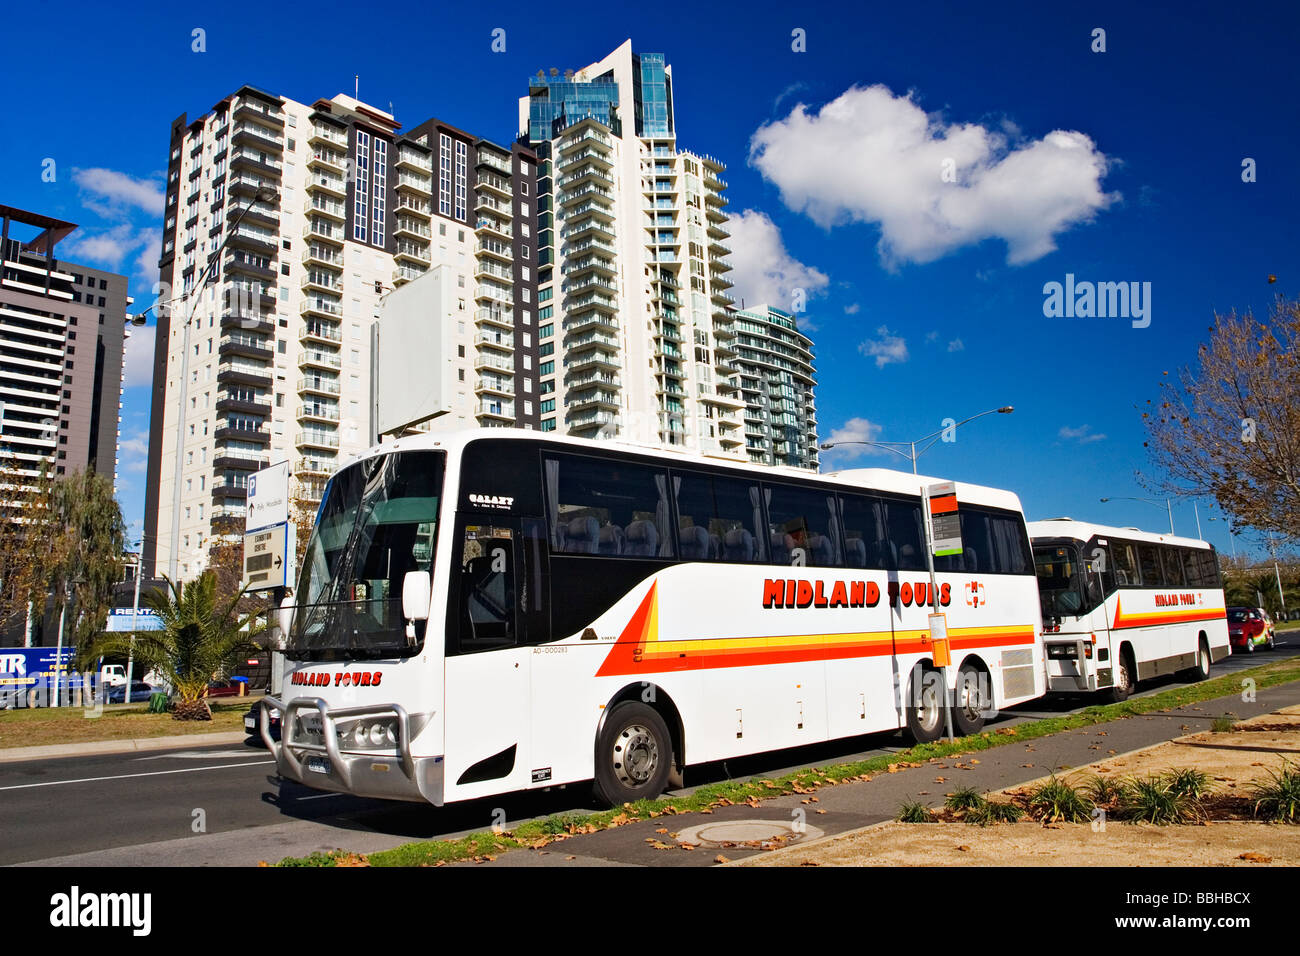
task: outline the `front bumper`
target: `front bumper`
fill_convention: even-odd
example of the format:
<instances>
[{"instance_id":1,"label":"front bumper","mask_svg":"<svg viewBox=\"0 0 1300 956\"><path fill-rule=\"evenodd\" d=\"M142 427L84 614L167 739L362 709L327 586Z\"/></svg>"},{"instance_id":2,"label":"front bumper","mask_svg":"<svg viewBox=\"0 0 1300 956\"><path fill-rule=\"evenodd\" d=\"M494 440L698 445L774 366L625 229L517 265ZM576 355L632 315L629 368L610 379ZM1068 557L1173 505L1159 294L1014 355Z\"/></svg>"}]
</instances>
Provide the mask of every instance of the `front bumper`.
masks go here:
<instances>
[{"instance_id":1,"label":"front bumper","mask_svg":"<svg viewBox=\"0 0 1300 956\"><path fill-rule=\"evenodd\" d=\"M413 757L409 749L416 723L400 705L390 704L332 708L321 698L296 698L285 703L267 696L260 711L260 735L275 758L280 776L312 788L382 799L392 799L443 805L443 756ZM344 753L339 746L336 720L362 717L396 717L399 729L396 755L381 753ZM321 743L295 739L298 711L314 711L321 716ZM268 707L280 710L280 740L272 739Z\"/></svg>"}]
</instances>

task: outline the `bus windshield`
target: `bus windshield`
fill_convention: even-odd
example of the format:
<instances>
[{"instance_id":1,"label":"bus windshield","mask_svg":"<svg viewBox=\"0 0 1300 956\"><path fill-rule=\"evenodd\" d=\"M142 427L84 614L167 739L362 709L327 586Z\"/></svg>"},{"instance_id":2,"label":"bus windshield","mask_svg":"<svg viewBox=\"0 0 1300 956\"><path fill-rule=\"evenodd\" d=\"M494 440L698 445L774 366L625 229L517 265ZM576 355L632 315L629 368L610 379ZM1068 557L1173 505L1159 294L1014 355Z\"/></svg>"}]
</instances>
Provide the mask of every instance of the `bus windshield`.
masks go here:
<instances>
[{"instance_id":1,"label":"bus windshield","mask_svg":"<svg viewBox=\"0 0 1300 956\"><path fill-rule=\"evenodd\" d=\"M1033 550L1043 616L1045 620L1079 616L1092 610L1101 601L1101 589L1095 575L1081 564L1076 543L1047 546L1036 545Z\"/></svg>"},{"instance_id":2,"label":"bus windshield","mask_svg":"<svg viewBox=\"0 0 1300 956\"><path fill-rule=\"evenodd\" d=\"M296 595L297 611L285 654L296 660L325 660L389 656L415 652L423 638L423 621L417 625L417 641L413 647L407 640L402 612L402 586L407 571L431 571L445 463L444 452L416 451L395 453L368 458L340 471L327 485L303 562Z\"/></svg>"}]
</instances>

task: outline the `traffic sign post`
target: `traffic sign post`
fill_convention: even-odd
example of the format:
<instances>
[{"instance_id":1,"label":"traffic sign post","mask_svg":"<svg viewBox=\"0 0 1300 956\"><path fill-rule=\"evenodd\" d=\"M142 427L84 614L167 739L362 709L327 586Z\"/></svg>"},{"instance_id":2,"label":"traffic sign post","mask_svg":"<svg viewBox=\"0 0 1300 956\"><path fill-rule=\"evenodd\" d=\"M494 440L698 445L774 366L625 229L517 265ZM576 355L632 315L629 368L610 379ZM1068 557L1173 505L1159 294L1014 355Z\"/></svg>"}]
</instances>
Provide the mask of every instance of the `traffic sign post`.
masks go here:
<instances>
[{"instance_id":1,"label":"traffic sign post","mask_svg":"<svg viewBox=\"0 0 1300 956\"><path fill-rule=\"evenodd\" d=\"M246 531L251 532L276 525L287 524L289 520L289 467L287 460L262 469L249 477L246 502Z\"/></svg>"}]
</instances>

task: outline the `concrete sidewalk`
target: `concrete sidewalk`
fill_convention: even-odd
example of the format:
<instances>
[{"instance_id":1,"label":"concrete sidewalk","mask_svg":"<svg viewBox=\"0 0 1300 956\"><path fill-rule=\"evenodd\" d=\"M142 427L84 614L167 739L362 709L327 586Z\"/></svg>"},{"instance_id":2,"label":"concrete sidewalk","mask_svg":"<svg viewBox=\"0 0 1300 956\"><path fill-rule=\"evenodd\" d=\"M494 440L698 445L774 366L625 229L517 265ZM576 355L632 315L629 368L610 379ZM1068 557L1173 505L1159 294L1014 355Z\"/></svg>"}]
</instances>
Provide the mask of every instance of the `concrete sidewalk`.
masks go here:
<instances>
[{"instance_id":1,"label":"concrete sidewalk","mask_svg":"<svg viewBox=\"0 0 1300 956\"><path fill-rule=\"evenodd\" d=\"M1102 758L1130 752L1195 731L1208 730L1214 718L1227 714L1246 719L1300 703L1300 681L1259 691L1257 701L1246 703L1236 695L1118 720L970 754L945 758L874 775L870 780L821 787L815 793L773 797L753 807L744 804L713 808L713 812L668 815L553 843L541 850L512 850L487 863L455 865L512 866L709 866L771 852L762 845L802 847L820 839L842 835L893 819L904 801L917 800L935 807L942 804L945 794L962 785L988 792L1026 783L1048 774L1082 766ZM684 849L679 840L684 837L696 841L693 849Z\"/></svg>"}]
</instances>

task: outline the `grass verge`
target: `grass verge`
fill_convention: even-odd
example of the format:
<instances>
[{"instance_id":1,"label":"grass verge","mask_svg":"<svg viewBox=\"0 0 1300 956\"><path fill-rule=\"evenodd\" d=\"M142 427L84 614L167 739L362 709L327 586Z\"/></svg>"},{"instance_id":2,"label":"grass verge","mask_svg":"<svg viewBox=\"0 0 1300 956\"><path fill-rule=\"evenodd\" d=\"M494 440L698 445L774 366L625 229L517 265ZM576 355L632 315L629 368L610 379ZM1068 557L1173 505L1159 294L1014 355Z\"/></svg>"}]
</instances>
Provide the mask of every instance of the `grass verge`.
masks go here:
<instances>
[{"instance_id":1,"label":"grass verge","mask_svg":"<svg viewBox=\"0 0 1300 956\"><path fill-rule=\"evenodd\" d=\"M214 718L210 721L176 721L169 713L149 714L146 703L104 707L97 717L79 707L41 708L0 711L0 748L11 748L172 736L179 734L217 733L243 729L243 716L251 704L250 698L235 698L222 701L209 701Z\"/></svg>"},{"instance_id":2,"label":"grass verge","mask_svg":"<svg viewBox=\"0 0 1300 956\"><path fill-rule=\"evenodd\" d=\"M527 822L512 830L477 833L458 840L421 841L366 855L345 853L319 855L317 863L308 858L285 858L280 866L338 865L327 861L336 858L357 859L375 866L439 866L458 861L491 859L501 852L520 847L538 848L581 834L653 818L691 812L711 813L715 807L744 803L757 806L762 798L784 795L814 793L819 787L870 779L872 775L920 765L931 759L977 752L1083 727L1186 705L1241 692L1243 679L1253 679L1255 691L1300 679L1300 658L1293 658L1116 704L1091 706L1078 713L1043 719L954 741L916 745L904 752L821 768L813 767L776 778L753 781L727 781L708 785L685 797L646 800L601 812L556 816Z\"/></svg>"}]
</instances>

